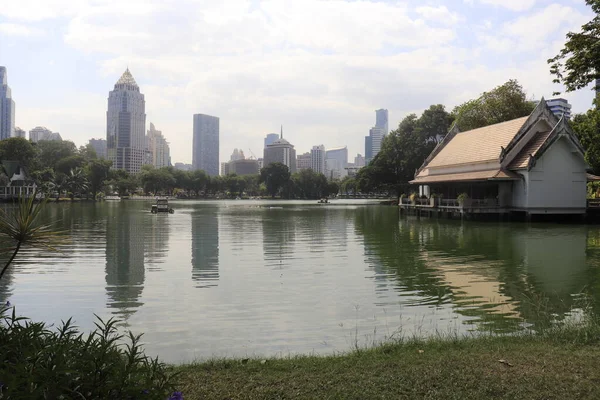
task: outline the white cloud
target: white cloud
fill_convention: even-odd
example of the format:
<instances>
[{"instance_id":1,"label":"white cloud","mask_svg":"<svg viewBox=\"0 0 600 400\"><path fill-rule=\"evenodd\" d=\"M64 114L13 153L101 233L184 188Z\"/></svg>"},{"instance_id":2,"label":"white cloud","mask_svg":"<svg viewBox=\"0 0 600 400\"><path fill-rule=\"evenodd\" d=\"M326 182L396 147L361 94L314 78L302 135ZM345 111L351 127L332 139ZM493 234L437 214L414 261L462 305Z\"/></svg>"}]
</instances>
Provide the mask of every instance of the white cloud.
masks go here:
<instances>
[{"instance_id":1,"label":"white cloud","mask_svg":"<svg viewBox=\"0 0 600 400\"><path fill-rule=\"evenodd\" d=\"M42 30L37 28L28 26L26 25L10 23L0 23L0 33L9 36L15 36L28 37L40 36L44 33Z\"/></svg>"},{"instance_id":2,"label":"white cloud","mask_svg":"<svg viewBox=\"0 0 600 400\"><path fill-rule=\"evenodd\" d=\"M426 20L436 22L447 25L453 25L457 23L463 19L456 13L449 11L447 7L442 5L437 7L427 6L423 6L416 8L416 12L424 17Z\"/></svg>"},{"instance_id":3,"label":"white cloud","mask_svg":"<svg viewBox=\"0 0 600 400\"><path fill-rule=\"evenodd\" d=\"M530 9L536 4L536 0L479 0L481 3L506 8L513 11L525 11Z\"/></svg>"}]
</instances>

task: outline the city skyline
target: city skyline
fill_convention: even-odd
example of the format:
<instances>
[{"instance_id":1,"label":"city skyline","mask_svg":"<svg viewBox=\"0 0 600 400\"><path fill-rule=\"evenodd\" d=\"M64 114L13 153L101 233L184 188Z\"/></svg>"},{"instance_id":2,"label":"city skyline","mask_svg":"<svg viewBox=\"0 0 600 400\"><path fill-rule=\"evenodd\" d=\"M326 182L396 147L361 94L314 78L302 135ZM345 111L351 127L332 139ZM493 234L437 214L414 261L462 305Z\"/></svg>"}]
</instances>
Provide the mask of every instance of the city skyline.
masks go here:
<instances>
[{"instance_id":1,"label":"city skyline","mask_svg":"<svg viewBox=\"0 0 600 400\"><path fill-rule=\"evenodd\" d=\"M288 137L302 153L327 136L327 145L347 144L350 154L363 153L364 137L372 123L371 111L381 106L390 110L389 130L395 129L402 118L413 112L420 113L432 104L444 104L449 109L515 77L532 98L550 97L559 87L553 84L546 60L558 52L567 31L575 31L593 15L583 3L554 4L534 0L520 1L474 0L466 2L441 1L429 6L420 2L362 1L305 2L271 1L182 2L174 11L157 0L150 0L131 7L116 4L111 8L89 1L54 0L51 8L42 0L10 1L0 11L0 65L7 66L12 96L17 104L15 124L27 131L37 126L49 126L80 147L93 137L105 136L106 89L129 64L149 101L146 112L165 133L170 142L173 162L191 163L189 116L199 111L221 117L221 159L225 159L231 147L250 148L259 155L264 135L278 130L281 123L287 126ZM591 89L562 95L573 105L573 114L589 109L593 95ZM308 29L313 15L318 15L318 29ZM162 25L170 31L167 35L149 27Z\"/></svg>"}]
</instances>

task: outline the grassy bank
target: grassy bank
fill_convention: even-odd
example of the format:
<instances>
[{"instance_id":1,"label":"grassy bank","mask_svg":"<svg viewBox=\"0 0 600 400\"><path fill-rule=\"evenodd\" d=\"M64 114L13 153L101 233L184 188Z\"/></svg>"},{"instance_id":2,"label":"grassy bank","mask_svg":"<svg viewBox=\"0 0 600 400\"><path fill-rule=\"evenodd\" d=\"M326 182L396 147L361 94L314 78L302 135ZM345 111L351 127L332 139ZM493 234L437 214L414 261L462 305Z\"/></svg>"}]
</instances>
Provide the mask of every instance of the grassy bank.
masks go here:
<instances>
[{"instance_id":1,"label":"grassy bank","mask_svg":"<svg viewBox=\"0 0 600 400\"><path fill-rule=\"evenodd\" d=\"M178 367L178 386L186 395L186 400L201 399L472 399L600 399L600 329L595 325L589 328L571 328L552 331L540 336L524 335L516 337L446 338L423 341L404 341L338 356L258 360L221 360Z\"/></svg>"}]
</instances>

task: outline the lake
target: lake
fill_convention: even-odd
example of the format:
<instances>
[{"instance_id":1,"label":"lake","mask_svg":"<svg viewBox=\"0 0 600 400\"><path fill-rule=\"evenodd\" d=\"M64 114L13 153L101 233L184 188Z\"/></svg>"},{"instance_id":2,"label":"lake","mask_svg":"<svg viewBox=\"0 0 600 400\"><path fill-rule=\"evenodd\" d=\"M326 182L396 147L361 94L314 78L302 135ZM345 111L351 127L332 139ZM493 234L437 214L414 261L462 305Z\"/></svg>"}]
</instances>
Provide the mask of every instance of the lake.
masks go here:
<instances>
[{"instance_id":1,"label":"lake","mask_svg":"<svg viewBox=\"0 0 600 400\"><path fill-rule=\"evenodd\" d=\"M143 334L146 351L171 363L218 357L277 356L304 353L328 354L370 344L395 336L424 336L440 333L512 332L575 318L595 310L600 290L600 226L509 223L482 223L400 217L397 208L350 200L321 205L311 202L227 201L173 201L174 215L154 215L149 212L151 202L137 201L49 204L42 217L70 231L70 242L58 253L24 250L0 283L0 301L14 303L19 314L54 324L72 316L85 331L93 328L94 314L121 319L121 329Z\"/></svg>"}]
</instances>

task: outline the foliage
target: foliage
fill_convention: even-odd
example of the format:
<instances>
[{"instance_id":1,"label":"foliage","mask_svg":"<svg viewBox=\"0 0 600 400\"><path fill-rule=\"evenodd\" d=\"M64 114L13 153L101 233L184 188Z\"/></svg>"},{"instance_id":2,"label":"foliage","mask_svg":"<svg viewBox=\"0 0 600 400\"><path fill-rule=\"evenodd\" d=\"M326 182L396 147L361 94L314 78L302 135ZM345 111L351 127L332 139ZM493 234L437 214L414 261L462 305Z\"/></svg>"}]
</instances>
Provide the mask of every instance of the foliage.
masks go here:
<instances>
[{"instance_id":1,"label":"foliage","mask_svg":"<svg viewBox=\"0 0 600 400\"><path fill-rule=\"evenodd\" d=\"M89 187L92 194L92 198L96 200L97 193L102 190L109 176L109 172L112 162L105 160L95 159L91 159L88 164L86 168L87 174L89 181Z\"/></svg>"},{"instance_id":2,"label":"foliage","mask_svg":"<svg viewBox=\"0 0 600 400\"><path fill-rule=\"evenodd\" d=\"M294 197L306 199L319 199L327 196L329 193L328 183L326 177L322 174L317 173L311 169L304 169L292 176L292 180L294 183L295 190Z\"/></svg>"},{"instance_id":3,"label":"foliage","mask_svg":"<svg viewBox=\"0 0 600 400\"><path fill-rule=\"evenodd\" d=\"M457 196L457 199L459 203L463 203L470 198L468 194L463 192Z\"/></svg>"},{"instance_id":4,"label":"foliage","mask_svg":"<svg viewBox=\"0 0 600 400\"><path fill-rule=\"evenodd\" d=\"M600 78L600 0L586 0L586 4L591 7L595 15L591 21L583 25L580 32L569 32L566 36L567 41L564 46L556 56L548 60L551 74L555 76L554 82L565 86L567 92L571 92L585 87L590 83Z\"/></svg>"},{"instance_id":5,"label":"foliage","mask_svg":"<svg viewBox=\"0 0 600 400\"><path fill-rule=\"evenodd\" d=\"M86 335L78 330L70 318L54 330L50 330L44 323L33 322L25 318L16 316L14 307L10 316L5 308L0 311L0 397L4 399L150 399L165 400L174 389L174 376L164 364L145 355L140 345L141 336L128 332L126 345L122 344L124 336L117 334L117 320L111 319L105 322L98 318L97 329Z\"/></svg>"},{"instance_id":6,"label":"foliage","mask_svg":"<svg viewBox=\"0 0 600 400\"><path fill-rule=\"evenodd\" d=\"M290 174L289 170L287 166L281 163L271 163L262 169L260 176L261 182L264 182L266 186L267 192L274 198L279 192L288 182L290 179Z\"/></svg>"},{"instance_id":7,"label":"foliage","mask_svg":"<svg viewBox=\"0 0 600 400\"><path fill-rule=\"evenodd\" d=\"M24 165L29 170L31 170L36 156L36 150L30 142L24 138L10 138L0 141L0 161L17 161L22 165Z\"/></svg>"},{"instance_id":8,"label":"foliage","mask_svg":"<svg viewBox=\"0 0 600 400\"><path fill-rule=\"evenodd\" d=\"M35 195L28 198L22 198L19 200L18 207L10 213L0 209L0 239L10 247L1 250L11 255L0 273L0 280L20 250L24 246L42 248L53 251L55 246L64 241L64 232L52 230L51 225L40 223L40 213L46 203L46 200L36 204Z\"/></svg>"},{"instance_id":9,"label":"foliage","mask_svg":"<svg viewBox=\"0 0 600 400\"><path fill-rule=\"evenodd\" d=\"M40 141L36 143L37 151L38 149L37 162L40 167L49 167L56 171L58 163L73 156L77 155L77 149L74 143L69 141Z\"/></svg>"},{"instance_id":10,"label":"foliage","mask_svg":"<svg viewBox=\"0 0 600 400\"><path fill-rule=\"evenodd\" d=\"M572 118L571 123L573 130L586 151L585 156L586 161L593 170L595 174L600 174L600 111L597 107L587 111L585 114L577 114Z\"/></svg>"},{"instance_id":11,"label":"foliage","mask_svg":"<svg viewBox=\"0 0 600 400\"><path fill-rule=\"evenodd\" d=\"M106 183L112 190L117 192L120 196L124 196L128 195L136 190L139 184L136 176L130 174L126 171L121 169L113 169L109 171L109 179L107 183Z\"/></svg>"},{"instance_id":12,"label":"foliage","mask_svg":"<svg viewBox=\"0 0 600 400\"><path fill-rule=\"evenodd\" d=\"M156 168L151 165L144 165L139 175L140 182L143 188L145 193L152 193L155 195L159 192L166 192L171 193L175 186L176 180L172 172L168 167Z\"/></svg>"},{"instance_id":13,"label":"foliage","mask_svg":"<svg viewBox=\"0 0 600 400\"><path fill-rule=\"evenodd\" d=\"M530 115L536 105L532 101L528 101L525 93L517 80L510 80L504 84L495 88L489 92L485 92L477 99L470 100L456 107L452 113L458 126L461 131L466 131Z\"/></svg>"},{"instance_id":14,"label":"foliage","mask_svg":"<svg viewBox=\"0 0 600 400\"><path fill-rule=\"evenodd\" d=\"M71 193L71 198L72 200L75 194L81 194L81 192L86 191L89 185L87 178L84 172L81 168L76 168L70 170L68 174L66 174L66 187Z\"/></svg>"}]
</instances>

